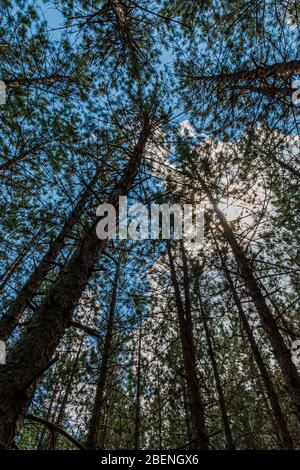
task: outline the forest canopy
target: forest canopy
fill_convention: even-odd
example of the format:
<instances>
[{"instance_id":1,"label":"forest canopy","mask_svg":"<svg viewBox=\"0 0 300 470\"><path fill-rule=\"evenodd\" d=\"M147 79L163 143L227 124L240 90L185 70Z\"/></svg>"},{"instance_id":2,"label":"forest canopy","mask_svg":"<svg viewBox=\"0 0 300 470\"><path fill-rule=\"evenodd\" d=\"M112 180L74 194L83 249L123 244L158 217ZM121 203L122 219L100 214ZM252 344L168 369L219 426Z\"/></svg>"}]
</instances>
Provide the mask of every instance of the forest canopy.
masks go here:
<instances>
[{"instance_id":1,"label":"forest canopy","mask_svg":"<svg viewBox=\"0 0 300 470\"><path fill-rule=\"evenodd\" d=\"M33 450L189 450L300 449L300 220L299 216L300 198L300 57L299 52L300 2L296 0L2 0L0 6L0 306L0 449ZM178 232L175 228L176 214L170 211L170 237L157 225L157 237L142 237L142 224L134 218L152 212L145 225L152 223L154 209L172 207L189 211L195 223L195 207L201 207L201 241L192 243L186 226L192 227L186 215ZM100 225L108 230L104 217L110 207L116 217L116 231L120 226L120 197L137 210L128 214L132 237L99 237Z\"/></svg>"}]
</instances>

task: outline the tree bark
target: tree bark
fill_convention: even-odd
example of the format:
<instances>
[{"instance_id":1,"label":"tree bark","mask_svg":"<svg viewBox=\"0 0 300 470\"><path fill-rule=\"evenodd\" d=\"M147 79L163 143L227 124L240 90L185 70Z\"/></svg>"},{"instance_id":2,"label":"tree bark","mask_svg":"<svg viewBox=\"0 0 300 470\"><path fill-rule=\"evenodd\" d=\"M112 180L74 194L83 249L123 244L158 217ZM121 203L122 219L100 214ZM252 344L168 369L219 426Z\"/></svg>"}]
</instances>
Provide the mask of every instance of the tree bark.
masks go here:
<instances>
[{"instance_id":1,"label":"tree bark","mask_svg":"<svg viewBox=\"0 0 300 470\"><path fill-rule=\"evenodd\" d=\"M283 448L288 449L294 449L294 444L291 436L275 390L269 373L261 355L247 318L246 314L244 310L230 274L227 268L225 261L221 252L219 251L224 273L235 303L241 321L252 351L266 391L274 417L275 424L282 441Z\"/></svg>"},{"instance_id":2,"label":"tree bark","mask_svg":"<svg viewBox=\"0 0 300 470\"><path fill-rule=\"evenodd\" d=\"M217 216L222 227L225 238L229 244L239 267L243 278L253 302L260 317L261 322L272 346L274 355L278 362L290 397L294 405L296 414L300 422L300 378L297 369L292 360L290 351L285 344L280 332L277 324L268 306L257 281L253 273L249 260L241 247L238 243L233 232L219 208L216 200L203 179L199 176L199 181L211 204Z\"/></svg>"},{"instance_id":3,"label":"tree bark","mask_svg":"<svg viewBox=\"0 0 300 470\"><path fill-rule=\"evenodd\" d=\"M225 433L226 441L226 446L227 450L234 450L235 446L232 434L229 418L227 412L225 399L222 385L217 362L214 350L208 323L200 292L199 284L197 287L197 294L199 301L202 319L208 348L208 352L209 356L211 362L215 380L219 401L220 410Z\"/></svg>"},{"instance_id":4,"label":"tree bark","mask_svg":"<svg viewBox=\"0 0 300 470\"><path fill-rule=\"evenodd\" d=\"M11 89L13 88L28 87L38 85L50 85L55 84L60 82L73 83L77 83L78 79L70 76L66 76L55 74L47 77L30 77L26 78L22 77L14 79L6 80L4 82L7 87Z\"/></svg>"},{"instance_id":5,"label":"tree bark","mask_svg":"<svg viewBox=\"0 0 300 470\"><path fill-rule=\"evenodd\" d=\"M117 298L117 294L120 271L120 262L116 269L113 285L110 306L108 314L108 317L106 333L103 351L101 359L98 383L97 382L96 393L90 420L87 441L87 448L92 449L101 449L102 443L102 429L103 409L105 401L105 392L107 383L112 342Z\"/></svg>"},{"instance_id":6,"label":"tree bark","mask_svg":"<svg viewBox=\"0 0 300 470\"><path fill-rule=\"evenodd\" d=\"M271 98L275 98L277 95L280 96L292 96L292 95L295 90L294 88L288 87L275 87L270 85L266 86L254 86L250 85L240 86L233 85L230 89L233 91L238 91L242 94L250 92L254 93L263 94Z\"/></svg>"},{"instance_id":7,"label":"tree bark","mask_svg":"<svg viewBox=\"0 0 300 470\"><path fill-rule=\"evenodd\" d=\"M288 78L294 75L300 75L300 60L292 61L261 66L254 69L246 70L242 70L231 73L223 73L215 75L209 76L197 76L193 78L199 81L212 81L220 83L236 82L241 80L245 81L260 80L266 79L271 77Z\"/></svg>"},{"instance_id":8,"label":"tree bark","mask_svg":"<svg viewBox=\"0 0 300 470\"><path fill-rule=\"evenodd\" d=\"M272 155L271 160L272 160L284 169L288 171L294 176L299 179L300 179L300 171L292 167L291 166L291 165L280 159Z\"/></svg>"},{"instance_id":9,"label":"tree bark","mask_svg":"<svg viewBox=\"0 0 300 470\"><path fill-rule=\"evenodd\" d=\"M204 409L197 376L197 371L192 321L190 307L190 302L186 261L183 245L181 247L183 261L185 266L184 271L184 278L185 306L183 304L181 297L179 285L177 278L171 246L169 241L167 241L167 249L169 261L171 277L174 291L180 331L180 336L183 356L184 372L187 386L188 404L190 417L192 440L189 444L189 449L208 449L209 443L205 423ZM190 434L189 429L187 429L187 433Z\"/></svg>"},{"instance_id":10,"label":"tree bark","mask_svg":"<svg viewBox=\"0 0 300 470\"><path fill-rule=\"evenodd\" d=\"M141 358L142 336L142 319L140 311L139 313L140 318L139 321L139 327L138 350L137 366L136 383L136 408L135 413L134 434L134 450L138 451L140 447L141 419Z\"/></svg>"},{"instance_id":11,"label":"tree bark","mask_svg":"<svg viewBox=\"0 0 300 470\"><path fill-rule=\"evenodd\" d=\"M0 292L2 291L9 282L11 278L22 263L34 245L39 239L40 238L42 233L42 229L40 229L31 239L21 251L21 252L11 264L6 271L3 279L0 285ZM0 330L1 328L1 319L0 321ZM2 339L1 336L0 339Z\"/></svg>"},{"instance_id":12,"label":"tree bark","mask_svg":"<svg viewBox=\"0 0 300 470\"><path fill-rule=\"evenodd\" d=\"M45 254L38 265L34 270L25 284L20 291L17 296L0 321L0 340L4 341L11 335L18 323L24 311L30 304L31 299L42 283L49 270L53 265L53 263L64 245L67 237L70 235L74 226L79 220L84 207L87 202L92 190L99 178L100 172L100 168L98 168L95 175L88 186L83 192L78 201L75 207L71 212L58 235Z\"/></svg>"},{"instance_id":13,"label":"tree bark","mask_svg":"<svg viewBox=\"0 0 300 470\"><path fill-rule=\"evenodd\" d=\"M97 219L86 231L77 250L62 269L58 278L45 299L36 312L27 330L8 356L6 365L1 366L0 377L0 443L5 447L9 448L13 445L14 437L20 425L30 403L31 398L28 393L31 385L47 367L71 319L72 313L80 298L107 243L107 239L101 241L97 236L96 231ZM136 144L131 154L123 175L121 179L111 193L108 202L118 208L119 195L126 195L134 182L140 166L147 142L151 133L151 126L149 115L144 115L143 126Z\"/></svg>"},{"instance_id":14,"label":"tree bark","mask_svg":"<svg viewBox=\"0 0 300 470\"><path fill-rule=\"evenodd\" d=\"M59 427L61 424L64 418L69 398L72 391L72 386L74 379L78 366L79 359L82 352L82 347L85 336L84 333L81 338L77 353L74 359L70 373L68 377L61 404L59 410L57 418L54 420L53 424ZM53 431L50 438L49 447L52 451L56 448L58 437L59 436L57 432Z\"/></svg>"}]
</instances>

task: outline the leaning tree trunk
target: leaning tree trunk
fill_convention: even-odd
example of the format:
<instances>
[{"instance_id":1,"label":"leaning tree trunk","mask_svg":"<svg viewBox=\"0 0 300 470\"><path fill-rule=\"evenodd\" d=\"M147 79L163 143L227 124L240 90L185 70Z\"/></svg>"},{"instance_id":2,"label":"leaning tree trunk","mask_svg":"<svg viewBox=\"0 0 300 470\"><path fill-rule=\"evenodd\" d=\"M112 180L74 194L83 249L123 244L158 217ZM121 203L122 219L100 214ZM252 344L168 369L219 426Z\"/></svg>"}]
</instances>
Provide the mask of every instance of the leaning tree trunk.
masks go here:
<instances>
[{"instance_id":1,"label":"leaning tree trunk","mask_svg":"<svg viewBox=\"0 0 300 470\"><path fill-rule=\"evenodd\" d=\"M295 407L295 412L300 422L300 378L296 367L292 360L290 351L285 344L280 332L277 324L267 304L258 282L253 273L249 260L241 247L238 243L233 232L219 208L216 200L203 179L199 176L199 181L211 204L217 216L222 227L225 238L229 244L240 269L241 273L250 295L260 317L261 322L272 346L274 355L281 369L282 375L285 381L288 392Z\"/></svg>"},{"instance_id":2,"label":"leaning tree trunk","mask_svg":"<svg viewBox=\"0 0 300 470\"><path fill-rule=\"evenodd\" d=\"M105 393L108 377L109 365L113 335L115 316L117 297L117 293L120 270L120 263L119 261L116 271L113 284L111 299L108 315L106 334L104 344L99 373L99 377L96 389L96 393L89 425L87 441L87 448L92 449L101 449L102 443L102 426L104 411L105 397Z\"/></svg>"},{"instance_id":3,"label":"leaning tree trunk","mask_svg":"<svg viewBox=\"0 0 300 470\"><path fill-rule=\"evenodd\" d=\"M65 416L67 404L68 404L69 398L72 392L72 387L75 375L78 368L79 359L82 352L82 348L85 337L84 332L81 337L79 347L73 362L70 373L68 377L66 386L63 394L62 401L60 405L58 414L53 423L55 425L59 427L61 424ZM58 439L59 436L57 432L53 431L50 438L49 443L49 449L53 450L56 448Z\"/></svg>"},{"instance_id":4,"label":"leaning tree trunk","mask_svg":"<svg viewBox=\"0 0 300 470\"><path fill-rule=\"evenodd\" d=\"M70 321L73 311L81 296L107 243L107 239L103 240L98 238L96 232L97 219L86 231L77 250L61 270L59 277L38 309L23 336L8 356L6 365L1 366L0 375L0 444L8 449L13 445L14 437L20 426L31 400L29 392L34 381L39 378L48 366L55 351ZM108 202L117 208L119 196L127 194L135 180L152 128L149 117L145 115L142 129L137 142L131 154L122 178L111 193Z\"/></svg>"},{"instance_id":5,"label":"leaning tree trunk","mask_svg":"<svg viewBox=\"0 0 300 470\"><path fill-rule=\"evenodd\" d=\"M35 243L39 242L38 241L41 237L43 231L41 228L31 239L21 251L21 252L16 258L10 265L5 272L1 281L0 288L0 293L10 281L15 272L18 271L19 268L22 264L28 255ZM0 321L0 329L1 327L1 322L2 318ZM4 339L2 338L0 337L0 339Z\"/></svg>"},{"instance_id":6,"label":"leaning tree trunk","mask_svg":"<svg viewBox=\"0 0 300 470\"><path fill-rule=\"evenodd\" d=\"M139 326L138 349L137 365L136 382L136 393L135 410L134 433L134 450L138 451L140 447L141 421L141 359L142 337L142 319L141 312L139 312Z\"/></svg>"},{"instance_id":7,"label":"leaning tree trunk","mask_svg":"<svg viewBox=\"0 0 300 470\"><path fill-rule=\"evenodd\" d=\"M32 298L44 280L53 263L64 245L66 240L70 235L75 224L78 222L84 207L90 195L92 190L99 178L100 172L100 168L98 168L95 175L86 189L84 190L75 207L70 214L64 224L61 230L38 265L32 273L27 281L0 321L0 340L4 341L11 335L18 323L24 311L30 304Z\"/></svg>"},{"instance_id":8,"label":"leaning tree trunk","mask_svg":"<svg viewBox=\"0 0 300 470\"><path fill-rule=\"evenodd\" d=\"M295 89L291 87L277 87L269 85L267 86L263 86L243 85L245 86L233 84L235 85L230 86L230 90L233 91L237 91L241 93L241 94L250 93L264 94L264 95L274 99L277 96L284 96L282 97L290 96L290 98L295 90Z\"/></svg>"},{"instance_id":9,"label":"leaning tree trunk","mask_svg":"<svg viewBox=\"0 0 300 470\"><path fill-rule=\"evenodd\" d=\"M54 403L56 398L59 387L59 383L57 379L52 387L52 381L50 386L51 392L51 397L49 405L46 412L45 419L49 422L54 413L53 411L54 407ZM46 439L47 435L47 429L44 425L41 430L40 434L38 438L38 442L36 448L38 450L45 450L46 446L46 443L48 439Z\"/></svg>"},{"instance_id":10,"label":"leaning tree trunk","mask_svg":"<svg viewBox=\"0 0 300 470\"><path fill-rule=\"evenodd\" d=\"M184 372L187 388L189 414L190 416L192 440L189 444L189 449L208 449L209 443L205 423L204 409L197 376L196 358L193 334L192 320L191 316L187 273L185 268L184 292L185 290L185 307L181 298L180 290L177 278L171 246L169 241L167 241L167 248L172 282L174 291L180 331L180 336L183 356ZM182 249L183 260L185 258L184 249ZM189 435L189 429L187 431Z\"/></svg>"},{"instance_id":11,"label":"leaning tree trunk","mask_svg":"<svg viewBox=\"0 0 300 470\"><path fill-rule=\"evenodd\" d=\"M207 76L198 76L192 77L196 80L201 81L211 81L221 83L230 83L234 82L243 81L264 80L271 77L286 78L296 75L300 75L300 60L291 61L280 63L276 63L271 65L267 65L248 70L242 70L231 73L223 73L215 75Z\"/></svg>"},{"instance_id":12,"label":"leaning tree trunk","mask_svg":"<svg viewBox=\"0 0 300 470\"><path fill-rule=\"evenodd\" d=\"M270 160L275 162L276 163L284 169L291 173L294 176L299 179L300 179L300 171L299 171L291 166L290 164L285 162L279 158L275 157L277 156L272 155L270 159Z\"/></svg>"},{"instance_id":13,"label":"leaning tree trunk","mask_svg":"<svg viewBox=\"0 0 300 470\"><path fill-rule=\"evenodd\" d=\"M208 352L214 375L219 401L220 410L225 433L226 441L226 448L229 450L234 450L235 446L233 438L229 419L226 407L226 403L225 399L218 366L211 337L211 335L206 315L207 315L203 305L199 286L197 286L197 294L199 301L202 319L208 348Z\"/></svg>"},{"instance_id":14,"label":"leaning tree trunk","mask_svg":"<svg viewBox=\"0 0 300 470\"><path fill-rule=\"evenodd\" d=\"M270 375L262 357L253 334L245 312L244 310L230 274L222 254L218 248L219 253L221 260L223 269L241 321L249 342L256 363L261 376L262 381L265 387L272 411L275 424L283 445L283 448L290 449L294 448L293 440L291 436L275 390Z\"/></svg>"}]
</instances>

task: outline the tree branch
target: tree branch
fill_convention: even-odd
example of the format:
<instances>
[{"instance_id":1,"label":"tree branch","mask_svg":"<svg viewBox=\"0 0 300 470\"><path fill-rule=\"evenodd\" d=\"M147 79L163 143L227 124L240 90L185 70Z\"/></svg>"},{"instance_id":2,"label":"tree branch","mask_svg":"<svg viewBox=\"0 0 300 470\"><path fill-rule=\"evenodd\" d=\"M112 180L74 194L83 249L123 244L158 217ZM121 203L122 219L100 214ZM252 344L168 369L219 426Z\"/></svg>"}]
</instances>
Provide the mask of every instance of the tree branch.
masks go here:
<instances>
[{"instance_id":1,"label":"tree branch","mask_svg":"<svg viewBox=\"0 0 300 470\"><path fill-rule=\"evenodd\" d=\"M29 414L25 414L25 419L36 422L45 426L52 432L56 432L62 435L78 448L81 450L86 450L84 446L67 432L59 426L46 420L43 418Z\"/></svg>"}]
</instances>

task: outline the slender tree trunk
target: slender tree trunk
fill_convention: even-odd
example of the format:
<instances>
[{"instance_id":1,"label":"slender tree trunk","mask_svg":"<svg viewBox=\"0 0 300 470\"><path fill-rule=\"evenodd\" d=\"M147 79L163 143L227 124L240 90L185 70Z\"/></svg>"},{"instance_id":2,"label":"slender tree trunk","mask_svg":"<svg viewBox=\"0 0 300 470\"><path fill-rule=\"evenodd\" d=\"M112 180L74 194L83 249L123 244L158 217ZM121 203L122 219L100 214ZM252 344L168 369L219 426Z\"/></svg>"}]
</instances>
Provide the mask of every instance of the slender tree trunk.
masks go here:
<instances>
[{"instance_id":1,"label":"slender tree trunk","mask_svg":"<svg viewBox=\"0 0 300 470\"><path fill-rule=\"evenodd\" d=\"M88 186L83 192L78 201L75 207L69 215L60 232L43 257L38 265L34 270L25 284L0 321L0 339L4 341L11 335L18 323L25 309L28 307L33 296L39 288L48 272L63 246L64 246L66 239L71 233L74 226L79 220L85 205L91 193L92 189L98 181L100 173L100 167Z\"/></svg>"},{"instance_id":2,"label":"slender tree trunk","mask_svg":"<svg viewBox=\"0 0 300 470\"><path fill-rule=\"evenodd\" d=\"M66 409L70 395L72 391L72 387L76 371L77 371L79 359L82 352L82 347L85 336L84 333L81 338L77 353L76 353L68 379L61 404L59 410L58 415L53 424L59 427L64 419ZM56 448L57 442L59 435L54 431L51 435L50 443L49 444L49 448L53 450Z\"/></svg>"},{"instance_id":3,"label":"slender tree trunk","mask_svg":"<svg viewBox=\"0 0 300 470\"><path fill-rule=\"evenodd\" d=\"M212 366L218 395L221 414L223 424L225 433L226 441L226 448L229 450L234 450L235 446L232 434L229 418L227 412L225 399L222 385L217 362L211 338L211 334L209 328L200 292L199 286L197 286L197 293L199 301L202 319L208 347L208 352L209 356Z\"/></svg>"},{"instance_id":4,"label":"slender tree trunk","mask_svg":"<svg viewBox=\"0 0 300 470\"><path fill-rule=\"evenodd\" d=\"M290 351L285 344L280 332L277 324L268 306L259 286L258 282L254 276L250 263L243 250L238 243L233 232L219 208L217 202L210 191L203 179L199 177L200 183L210 202L211 203L223 229L224 235L231 248L253 302L259 314L261 322L272 346L274 355L280 366L282 374L286 384L287 389L291 399L294 404L297 417L300 422L300 378L297 369L292 360Z\"/></svg>"},{"instance_id":5,"label":"slender tree trunk","mask_svg":"<svg viewBox=\"0 0 300 470\"><path fill-rule=\"evenodd\" d=\"M100 433L98 440L98 444L100 449L105 449L106 442L110 439L110 435L112 430L109 424L109 420L114 420L114 414L113 405L115 401L114 393L112 387L115 366L110 366L110 373L107 377L105 398L103 403L102 410L102 423Z\"/></svg>"},{"instance_id":6,"label":"slender tree trunk","mask_svg":"<svg viewBox=\"0 0 300 470\"><path fill-rule=\"evenodd\" d=\"M32 77L26 78L22 77L14 79L6 80L5 81L7 88L14 89L12 88L29 87L39 85L47 85L45 86L56 84L61 82L64 83L78 83L78 79L71 76L67 76L56 74L51 75L53 76L37 77Z\"/></svg>"},{"instance_id":7,"label":"slender tree trunk","mask_svg":"<svg viewBox=\"0 0 300 470\"><path fill-rule=\"evenodd\" d=\"M34 317L20 340L8 356L6 365L1 366L0 375L0 444L8 448L12 446L15 434L20 426L31 400L28 392L32 383L43 373L48 366L55 351L71 319L72 313L82 294L107 243L107 239L101 241L97 236L96 231L97 219L86 231L77 250L62 269L57 280L42 303L36 311ZM123 176L111 194L108 202L118 208L119 196L127 194L133 184L141 163L147 142L151 133L151 128L149 117L145 115L142 129L138 140L132 152L124 172Z\"/></svg>"},{"instance_id":8,"label":"slender tree trunk","mask_svg":"<svg viewBox=\"0 0 300 470\"><path fill-rule=\"evenodd\" d=\"M277 63L270 65L261 66L251 70L244 70L238 71L231 73L223 73L215 75L209 76L197 76L193 78L199 81L212 81L220 83L236 82L241 80L246 81L259 80L266 79L272 77L288 78L294 75L300 75L300 60L296 60L294 61L285 62L281 63Z\"/></svg>"},{"instance_id":9,"label":"slender tree trunk","mask_svg":"<svg viewBox=\"0 0 300 470\"><path fill-rule=\"evenodd\" d=\"M117 22L118 25L120 29L124 29L126 26L126 11L125 7L120 0L110 0L109 2L116 16Z\"/></svg>"},{"instance_id":10,"label":"slender tree trunk","mask_svg":"<svg viewBox=\"0 0 300 470\"><path fill-rule=\"evenodd\" d=\"M275 87L270 85L266 86L251 86L253 85L239 86L233 85L233 86L229 88L233 91L238 91L242 94L250 92L261 94L263 94L270 97L270 98L274 98L277 96L292 96L292 95L295 90L294 88L288 87Z\"/></svg>"},{"instance_id":11,"label":"slender tree trunk","mask_svg":"<svg viewBox=\"0 0 300 470\"><path fill-rule=\"evenodd\" d=\"M277 430L281 438L283 448L290 449L294 448L293 440L291 436L275 390L270 375L262 357L253 334L245 312L244 310L230 274L222 254L218 248L224 272L226 278L235 303L241 321L249 342L256 363L261 376L262 381L265 387L272 411Z\"/></svg>"},{"instance_id":12,"label":"slender tree trunk","mask_svg":"<svg viewBox=\"0 0 300 470\"><path fill-rule=\"evenodd\" d=\"M125 48L129 52L133 67L132 73L133 72L135 77L138 78L140 71L139 63L139 59L142 55L140 50L132 33L131 29L128 25L127 19L128 15L128 10L126 6L122 1L118 0L109 0L109 4L111 8L114 13L116 20L116 29L119 31L120 39Z\"/></svg>"},{"instance_id":13,"label":"slender tree trunk","mask_svg":"<svg viewBox=\"0 0 300 470\"><path fill-rule=\"evenodd\" d=\"M102 441L101 437L102 435L103 410L105 401L105 392L108 378L109 364L113 335L113 333L117 298L117 293L120 270L120 262L117 267L114 279L110 305L108 315L107 327L106 334L99 372L99 376L93 408L89 426L87 441L87 448L92 449L101 449Z\"/></svg>"},{"instance_id":14,"label":"slender tree trunk","mask_svg":"<svg viewBox=\"0 0 300 470\"><path fill-rule=\"evenodd\" d=\"M274 414L263 383L261 377L262 376L257 376L256 379L257 386L259 389L262 395L265 406L266 411L269 418L271 422L274 434L276 437L277 444L277 448L280 449L284 448L283 442L282 439L281 434L278 427L277 422L274 416ZM294 449L292 448L294 447L290 448L288 449Z\"/></svg>"},{"instance_id":15,"label":"slender tree trunk","mask_svg":"<svg viewBox=\"0 0 300 470\"><path fill-rule=\"evenodd\" d=\"M189 398L186 383L184 383L183 386L183 395L184 405L185 419L186 431L187 439L187 443L190 445L191 442L193 442L193 438L191 420L189 404Z\"/></svg>"},{"instance_id":16,"label":"slender tree trunk","mask_svg":"<svg viewBox=\"0 0 300 470\"><path fill-rule=\"evenodd\" d=\"M272 160L284 169L288 171L294 176L299 179L300 179L300 171L299 171L291 166L289 163L287 163L279 158L275 157L277 156L272 155L271 160Z\"/></svg>"},{"instance_id":17,"label":"slender tree trunk","mask_svg":"<svg viewBox=\"0 0 300 470\"><path fill-rule=\"evenodd\" d=\"M139 314L140 317L139 322L139 327L138 350L137 366L136 383L136 408L135 412L134 435L134 450L139 450L140 446L140 436L141 432L140 428L141 418L141 358L142 336L142 319L140 311Z\"/></svg>"},{"instance_id":18,"label":"slender tree trunk","mask_svg":"<svg viewBox=\"0 0 300 470\"><path fill-rule=\"evenodd\" d=\"M58 389L58 381L56 381L53 388L51 386L51 391L52 393L50 402L48 407L47 412L45 417L46 421L50 421L50 418L53 412L53 407L55 399ZM45 449L45 443L46 439L45 439L47 432L47 427L43 426L40 434L38 440L37 446L37 450L41 450Z\"/></svg>"},{"instance_id":19,"label":"slender tree trunk","mask_svg":"<svg viewBox=\"0 0 300 470\"><path fill-rule=\"evenodd\" d=\"M21 251L21 252L11 264L6 271L0 285L0 292L2 291L9 282L11 278L18 269L34 245L39 239L42 233L42 230L39 230ZM1 327L1 319L0 321L0 329Z\"/></svg>"},{"instance_id":20,"label":"slender tree trunk","mask_svg":"<svg viewBox=\"0 0 300 470\"><path fill-rule=\"evenodd\" d=\"M158 450L162 450L163 438L163 420L162 407L161 390L160 371L158 368L157 383L157 392L158 412Z\"/></svg>"},{"instance_id":21,"label":"slender tree trunk","mask_svg":"<svg viewBox=\"0 0 300 470\"><path fill-rule=\"evenodd\" d=\"M169 241L167 241L167 247L171 276L174 291L180 330L180 336L183 356L184 370L187 387L189 414L190 413L192 433L192 441L190 444L190 449L208 449L209 442L205 424L204 409L197 376L197 372L194 342L190 306L187 271L184 267L184 273L185 308L182 301L173 258L172 250ZM184 261L184 265L186 262L184 248L182 254Z\"/></svg>"}]
</instances>

